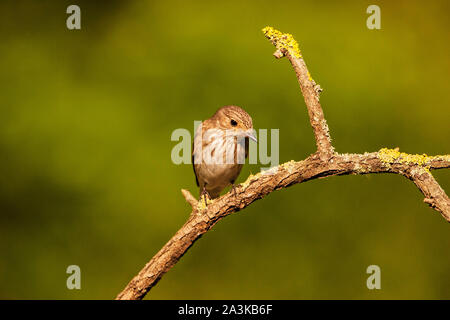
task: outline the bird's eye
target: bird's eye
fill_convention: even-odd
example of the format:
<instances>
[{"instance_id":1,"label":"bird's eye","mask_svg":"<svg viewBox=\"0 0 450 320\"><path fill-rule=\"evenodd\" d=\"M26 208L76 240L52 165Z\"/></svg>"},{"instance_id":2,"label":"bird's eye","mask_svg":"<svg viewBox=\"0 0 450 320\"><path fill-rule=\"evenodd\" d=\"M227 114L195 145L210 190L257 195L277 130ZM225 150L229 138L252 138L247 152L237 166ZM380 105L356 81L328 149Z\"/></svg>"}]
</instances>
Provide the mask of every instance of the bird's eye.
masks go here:
<instances>
[{"instance_id":1,"label":"bird's eye","mask_svg":"<svg viewBox=\"0 0 450 320\"><path fill-rule=\"evenodd\" d=\"M230 122L232 126L237 126L237 122L235 120L231 120L231 122Z\"/></svg>"}]
</instances>

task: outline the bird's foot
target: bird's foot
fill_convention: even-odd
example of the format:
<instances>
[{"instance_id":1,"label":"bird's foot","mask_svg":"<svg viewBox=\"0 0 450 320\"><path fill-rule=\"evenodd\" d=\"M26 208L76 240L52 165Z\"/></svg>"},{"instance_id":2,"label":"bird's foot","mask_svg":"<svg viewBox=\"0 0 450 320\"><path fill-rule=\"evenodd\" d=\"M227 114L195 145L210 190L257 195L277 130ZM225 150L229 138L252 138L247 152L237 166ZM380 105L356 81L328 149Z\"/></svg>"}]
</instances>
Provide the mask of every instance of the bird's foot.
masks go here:
<instances>
[{"instance_id":1,"label":"bird's foot","mask_svg":"<svg viewBox=\"0 0 450 320\"><path fill-rule=\"evenodd\" d=\"M212 199L210 195L206 189L204 188L203 188L200 194L200 201L203 207L206 208L209 201L210 203Z\"/></svg>"},{"instance_id":2,"label":"bird's foot","mask_svg":"<svg viewBox=\"0 0 450 320\"><path fill-rule=\"evenodd\" d=\"M236 188L237 190L237 185L236 185L233 183L232 182L231 191L232 192L234 197L237 197L237 193Z\"/></svg>"}]
</instances>

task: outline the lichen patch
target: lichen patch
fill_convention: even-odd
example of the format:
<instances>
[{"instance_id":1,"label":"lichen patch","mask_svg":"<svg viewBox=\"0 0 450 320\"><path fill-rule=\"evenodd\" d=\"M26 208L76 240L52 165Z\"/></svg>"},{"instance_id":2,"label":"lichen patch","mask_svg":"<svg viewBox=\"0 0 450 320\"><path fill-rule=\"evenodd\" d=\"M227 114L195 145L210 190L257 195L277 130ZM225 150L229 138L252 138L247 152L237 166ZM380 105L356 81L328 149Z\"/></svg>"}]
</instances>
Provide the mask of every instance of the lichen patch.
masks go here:
<instances>
[{"instance_id":1,"label":"lichen patch","mask_svg":"<svg viewBox=\"0 0 450 320\"><path fill-rule=\"evenodd\" d=\"M283 52L287 51L289 54L298 58L301 58L300 50L297 42L290 33L283 33L273 28L273 27L268 26L262 29L262 30L266 38L267 38L275 45L277 49Z\"/></svg>"},{"instance_id":2,"label":"lichen patch","mask_svg":"<svg viewBox=\"0 0 450 320\"><path fill-rule=\"evenodd\" d=\"M429 162L437 157L432 157L425 154L410 154L401 152L397 149L382 148L379 151L377 156L382 162L385 166L390 167L390 165L395 163L406 164L413 164L421 166L427 169Z\"/></svg>"}]
</instances>

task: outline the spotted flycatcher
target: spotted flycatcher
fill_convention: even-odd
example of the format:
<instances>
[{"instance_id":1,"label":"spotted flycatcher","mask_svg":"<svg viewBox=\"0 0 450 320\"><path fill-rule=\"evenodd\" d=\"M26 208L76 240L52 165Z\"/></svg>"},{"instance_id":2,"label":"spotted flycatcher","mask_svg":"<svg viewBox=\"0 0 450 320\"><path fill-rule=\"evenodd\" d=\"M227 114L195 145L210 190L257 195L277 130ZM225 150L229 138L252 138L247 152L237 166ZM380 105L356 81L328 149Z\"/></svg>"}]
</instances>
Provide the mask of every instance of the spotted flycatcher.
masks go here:
<instances>
[{"instance_id":1,"label":"spotted flycatcher","mask_svg":"<svg viewBox=\"0 0 450 320\"><path fill-rule=\"evenodd\" d=\"M202 122L195 132L193 147L192 160L197 184L200 189L200 197L204 195L212 199L218 197L225 187L231 185L234 187L234 183L237 178L248 155L249 145L249 139L257 141L253 131L252 119L248 113L241 108L236 106L224 106L216 111L212 117Z\"/></svg>"}]
</instances>

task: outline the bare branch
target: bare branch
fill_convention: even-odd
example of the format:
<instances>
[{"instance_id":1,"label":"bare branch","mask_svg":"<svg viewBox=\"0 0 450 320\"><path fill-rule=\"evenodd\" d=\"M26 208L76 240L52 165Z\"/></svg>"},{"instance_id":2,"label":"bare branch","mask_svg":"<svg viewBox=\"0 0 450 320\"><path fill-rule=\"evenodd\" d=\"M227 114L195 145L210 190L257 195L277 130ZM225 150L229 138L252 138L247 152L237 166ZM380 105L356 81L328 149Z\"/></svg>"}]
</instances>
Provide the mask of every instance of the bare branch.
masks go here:
<instances>
[{"instance_id":1,"label":"bare branch","mask_svg":"<svg viewBox=\"0 0 450 320\"><path fill-rule=\"evenodd\" d=\"M184 196L186 201L190 204L193 209L195 209L197 207L198 203L197 199L187 190L183 189L181 189L181 191L183 195Z\"/></svg>"},{"instance_id":2,"label":"bare branch","mask_svg":"<svg viewBox=\"0 0 450 320\"><path fill-rule=\"evenodd\" d=\"M319 101L321 89L312 78L302 57L297 43L290 34L284 34L270 27L265 27L263 31L266 37L275 45L276 49L274 56L278 59L284 56L288 58L295 72L297 78L304 98L315 137L318 152L322 160L325 160L334 154L334 149L332 145L328 126L321 106Z\"/></svg>"},{"instance_id":3,"label":"bare branch","mask_svg":"<svg viewBox=\"0 0 450 320\"><path fill-rule=\"evenodd\" d=\"M424 202L428 204L433 208L440 212L445 219L450 222L450 201L444 190L440 186L430 172L425 169L412 169L408 171L412 180L425 196Z\"/></svg>"},{"instance_id":4,"label":"bare branch","mask_svg":"<svg viewBox=\"0 0 450 320\"><path fill-rule=\"evenodd\" d=\"M290 34L284 34L269 27L263 30L266 36L277 48L274 54L275 58L288 57L295 71L307 107L317 146L317 152L302 161L290 161L279 166L255 175L251 175L246 181L235 188L235 192L228 193L206 204L195 199L189 191L183 189L182 193L186 200L192 206L192 212L187 221L167 243L145 266L130 282L122 292L118 295L116 299L142 299L146 294L161 278L167 271L171 269L193 244L197 240L223 218L248 206L255 201L264 197L274 191L314 179L343 175L359 175L375 173L392 173L401 175L413 181L425 198L425 202L438 211L450 223L450 200L429 171L436 169L450 168L450 155L438 156L414 155L401 152L397 149L390 149L384 148L376 152L361 154L339 154L334 152L325 118L319 100L320 88L312 79L301 56L297 44Z\"/></svg>"}]
</instances>

